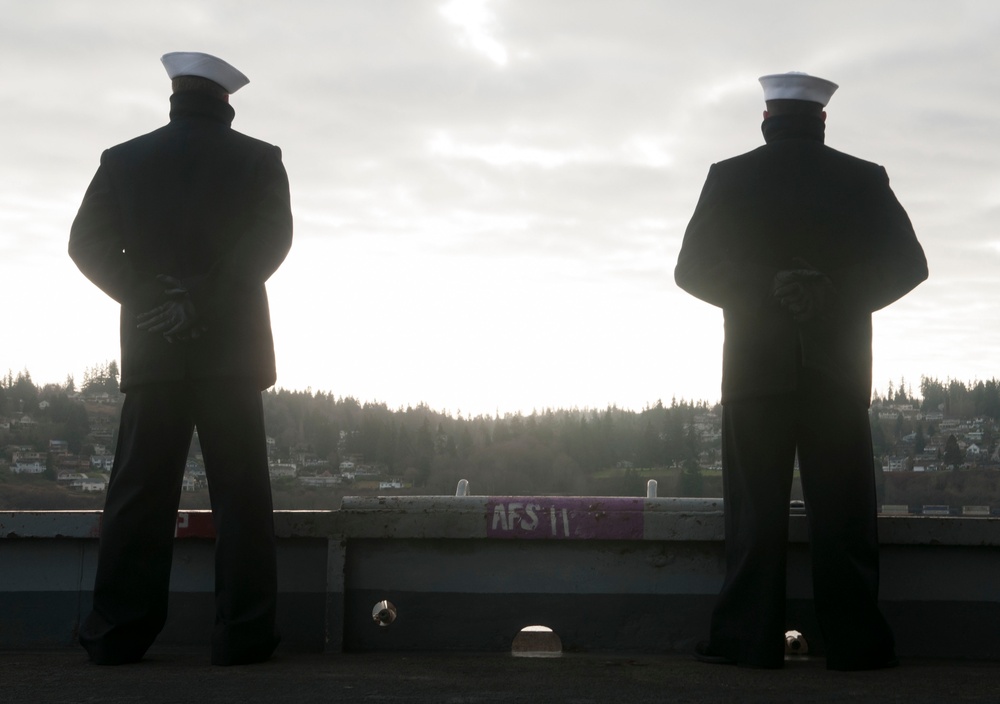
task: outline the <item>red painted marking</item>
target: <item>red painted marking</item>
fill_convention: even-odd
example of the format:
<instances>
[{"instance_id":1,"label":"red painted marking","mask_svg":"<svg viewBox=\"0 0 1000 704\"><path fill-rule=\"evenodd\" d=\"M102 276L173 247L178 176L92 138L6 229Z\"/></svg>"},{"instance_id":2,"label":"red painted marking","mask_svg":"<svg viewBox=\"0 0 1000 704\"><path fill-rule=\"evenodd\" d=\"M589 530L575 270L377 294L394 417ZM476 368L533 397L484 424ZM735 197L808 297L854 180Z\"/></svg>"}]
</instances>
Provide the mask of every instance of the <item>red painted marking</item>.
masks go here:
<instances>
[{"instance_id":1,"label":"red painted marking","mask_svg":"<svg viewBox=\"0 0 1000 704\"><path fill-rule=\"evenodd\" d=\"M177 521L175 531L175 538L215 538L215 532L212 520L212 514L209 512L178 512Z\"/></svg>"}]
</instances>

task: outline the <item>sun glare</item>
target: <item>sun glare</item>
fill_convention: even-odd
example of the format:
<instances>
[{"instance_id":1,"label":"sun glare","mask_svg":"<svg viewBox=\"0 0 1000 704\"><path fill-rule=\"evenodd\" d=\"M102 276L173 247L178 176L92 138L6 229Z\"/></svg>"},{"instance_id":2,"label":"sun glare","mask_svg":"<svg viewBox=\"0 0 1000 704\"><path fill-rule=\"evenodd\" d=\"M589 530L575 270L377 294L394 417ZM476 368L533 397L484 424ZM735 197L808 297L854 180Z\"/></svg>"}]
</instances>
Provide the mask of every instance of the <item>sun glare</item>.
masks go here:
<instances>
[{"instance_id":1,"label":"sun glare","mask_svg":"<svg viewBox=\"0 0 1000 704\"><path fill-rule=\"evenodd\" d=\"M487 0L453 0L440 8L441 14L449 21L462 29L465 39L473 49L485 55L498 66L506 66L508 59L507 50L495 37L491 36L491 30L495 22L494 14L487 8Z\"/></svg>"}]
</instances>

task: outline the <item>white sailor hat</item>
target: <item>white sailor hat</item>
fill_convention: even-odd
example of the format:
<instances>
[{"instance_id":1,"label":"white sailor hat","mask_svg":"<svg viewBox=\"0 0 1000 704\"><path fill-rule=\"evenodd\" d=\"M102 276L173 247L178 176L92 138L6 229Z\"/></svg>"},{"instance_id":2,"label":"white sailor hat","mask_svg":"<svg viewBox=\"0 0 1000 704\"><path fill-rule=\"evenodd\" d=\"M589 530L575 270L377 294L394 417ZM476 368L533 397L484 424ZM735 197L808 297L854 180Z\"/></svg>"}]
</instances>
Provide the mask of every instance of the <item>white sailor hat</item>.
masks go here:
<instances>
[{"instance_id":1,"label":"white sailor hat","mask_svg":"<svg viewBox=\"0 0 1000 704\"><path fill-rule=\"evenodd\" d=\"M825 106L839 86L831 81L799 72L786 72L788 73L766 75L758 79L763 88L765 101L786 99L815 102Z\"/></svg>"},{"instance_id":2,"label":"white sailor hat","mask_svg":"<svg viewBox=\"0 0 1000 704\"><path fill-rule=\"evenodd\" d=\"M197 76L213 81L221 86L230 94L234 93L242 87L249 83L249 79L240 71L225 61L209 54L198 52L172 52L162 55L161 60L168 75L172 79L181 76Z\"/></svg>"}]
</instances>

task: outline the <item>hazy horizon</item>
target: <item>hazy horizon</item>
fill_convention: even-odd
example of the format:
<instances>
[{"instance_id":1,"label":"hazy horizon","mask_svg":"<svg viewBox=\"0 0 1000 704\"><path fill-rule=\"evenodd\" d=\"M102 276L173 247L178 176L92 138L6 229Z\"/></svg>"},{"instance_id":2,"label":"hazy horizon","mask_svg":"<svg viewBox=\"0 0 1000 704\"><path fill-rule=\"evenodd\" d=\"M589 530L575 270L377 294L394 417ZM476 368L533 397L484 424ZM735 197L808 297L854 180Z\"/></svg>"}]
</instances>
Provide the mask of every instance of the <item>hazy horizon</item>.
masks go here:
<instances>
[{"instance_id":1,"label":"hazy horizon","mask_svg":"<svg viewBox=\"0 0 1000 704\"><path fill-rule=\"evenodd\" d=\"M659 403L668 408L675 402L681 404L716 406L720 404L720 398L688 398L673 394L652 400L639 407L631 407L610 403L599 406L540 406L523 409L507 410L502 412L498 409L483 412L467 413L459 409L452 410L436 407L423 400L407 401L400 404L390 404L383 399L373 398L361 398L351 393L339 393L335 390L309 386L298 388L288 387L279 383L265 390L276 392L308 393L314 396L320 394L329 395L340 400L352 399L363 406L367 404L385 405L389 410L400 411L410 408L426 407L435 412L455 417L459 415L465 417L521 415L527 416L550 411L601 411L611 408L638 413ZM905 393L908 398L923 400L921 383L924 378L946 384L956 381L971 390L980 383L997 383L997 376L981 379L959 379L955 377L939 377L923 375L914 380L902 378L888 379L882 384L874 383L872 397L890 401L890 388L893 394L898 391L901 383L905 383ZM8 373L14 378L26 371L30 374L32 382L39 389L49 385L65 387L70 373L59 380L48 379L38 380L29 368L19 370L9 369L0 376L6 377ZM77 378L74 374L73 379L76 390L81 392L85 377ZM85 365L85 370L111 361L105 360L97 365Z\"/></svg>"}]
</instances>

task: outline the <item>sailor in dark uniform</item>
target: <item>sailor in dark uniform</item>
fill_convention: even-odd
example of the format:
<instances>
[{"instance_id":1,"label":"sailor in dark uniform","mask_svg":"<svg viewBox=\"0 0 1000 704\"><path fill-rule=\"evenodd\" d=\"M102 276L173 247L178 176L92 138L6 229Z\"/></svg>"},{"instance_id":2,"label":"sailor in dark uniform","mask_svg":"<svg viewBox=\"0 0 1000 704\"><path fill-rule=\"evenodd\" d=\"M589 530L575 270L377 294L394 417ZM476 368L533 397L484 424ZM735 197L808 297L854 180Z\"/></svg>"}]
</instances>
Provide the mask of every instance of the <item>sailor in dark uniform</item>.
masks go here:
<instances>
[{"instance_id":1,"label":"sailor in dark uniform","mask_svg":"<svg viewBox=\"0 0 1000 704\"><path fill-rule=\"evenodd\" d=\"M799 72L761 77L766 105L762 127L766 145L712 166L685 235L674 273L678 286L724 311L725 330L722 383L724 484L727 574L713 615L709 641L698 646L698 659L767 668L783 666L788 508L794 461L798 457L809 524L815 605L827 654L829 669L869 669L895 664L894 638L877 605L879 571L873 457L868 412L871 390L871 314L903 296L927 277L926 259L908 217L892 191L884 168L824 146L826 106L837 85Z\"/></svg>"},{"instance_id":2,"label":"sailor in dark uniform","mask_svg":"<svg viewBox=\"0 0 1000 704\"><path fill-rule=\"evenodd\" d=\"M179 51L161 58L173 85L169 124L105 151L72 227L68 252L84 275L121 305L121 389L125 395L113 467L104 510L92 611L81 626L80 640L95 663L120 664L140 660L165 624L173 539L183 474L193 433L196 427L205 462L216 534L216 619L212 642L212 663L226 665L268 660L277 644L275 546L261 392L274 383L276 374L265 282L283 261L291 245L292 229L288 181L278 148L234 131L229 96L249 80L230 64L206 54Z\"/></svg>"}]
</instances>

